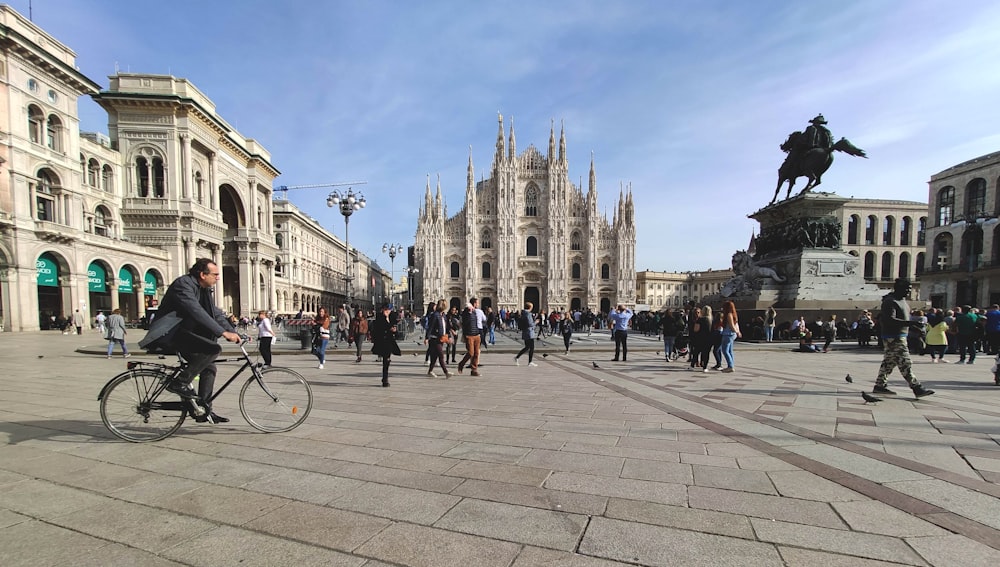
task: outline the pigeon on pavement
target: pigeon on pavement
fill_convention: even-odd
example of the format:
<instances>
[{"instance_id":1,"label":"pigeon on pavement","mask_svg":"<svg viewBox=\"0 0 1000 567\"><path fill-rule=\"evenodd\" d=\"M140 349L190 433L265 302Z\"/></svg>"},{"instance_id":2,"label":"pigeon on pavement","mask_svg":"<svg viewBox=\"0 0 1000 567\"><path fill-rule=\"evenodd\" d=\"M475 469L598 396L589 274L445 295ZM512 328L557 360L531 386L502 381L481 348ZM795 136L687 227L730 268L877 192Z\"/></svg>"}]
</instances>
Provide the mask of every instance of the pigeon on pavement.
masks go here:
<instances>
[{"instance_id":1,"label":"pigeon on pavement","mask_svg":"<svg viewBox=\"0 0 1000 567\"><path fill-rule=\"evenodd\" d=\"M543 353L542 356L543 358L547 358L548 354L547 353Z\"/></svg>"},{"instance_id":2,"label":"pigeon on pavement","mask_svg":"<svg viewBox=\"0 0 1000 567\"><path fill-rule=\"evenodd\" d=\"M862 397L867 405L867 403L876 403L882 401L882 399L868 394L869 393L863 392L861 393Z\"/></svg>"},{"instance_id":3,"label":"pigeon on pavement","mask_svg":"<svg viewBox=\"0 0 1000 567\"><path fill-rule=\"evenodd\" d=\"M592 362L593 369L594 368L600 368L600 367L596 362Z\"/></svg>"},{"instance_id":4,"label":"pigeon on pavement","mask_svg":"<svg viewBox=\"0 0 1000 567\"><path fill-rule=\"evenodd\" d=\"M845 378L846 382L849 383L853 383L853 379L850 374L847 374Z\"/></svg>"}]
</instances>

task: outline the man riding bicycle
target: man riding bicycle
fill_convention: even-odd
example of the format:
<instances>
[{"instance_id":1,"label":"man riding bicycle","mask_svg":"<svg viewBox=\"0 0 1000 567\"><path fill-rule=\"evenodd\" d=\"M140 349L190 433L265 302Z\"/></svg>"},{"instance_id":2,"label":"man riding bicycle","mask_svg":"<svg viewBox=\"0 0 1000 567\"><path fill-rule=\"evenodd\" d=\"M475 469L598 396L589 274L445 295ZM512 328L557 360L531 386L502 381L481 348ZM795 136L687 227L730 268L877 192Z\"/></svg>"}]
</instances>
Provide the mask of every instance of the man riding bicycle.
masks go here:
<instances>
[{"instance_id":1,"label":"man riding bicycle","mask_svg":"<svg viewBox=\"0 0 1000 567\"><path fill-rule=\"evenodd\" d=\"M139 346L152 351L166 351L178 353L187 361L187 365L175 379L167 383L166 390L179 395L185 399L195 400L203 409L203 414L194 416L197 422L226 423L229 419L214 413L210 401L213 392L217 369L214 363L222 348L217 341L220 336L233 343L240 343L240 338L224 312L215 305L213 291L220 275L219 268L211 259L199 258L186 274L173 281L160 303L157 315ZM199 385L197 394L189 385L195 376L199 376Z\"/></svg>"}]
</instances>

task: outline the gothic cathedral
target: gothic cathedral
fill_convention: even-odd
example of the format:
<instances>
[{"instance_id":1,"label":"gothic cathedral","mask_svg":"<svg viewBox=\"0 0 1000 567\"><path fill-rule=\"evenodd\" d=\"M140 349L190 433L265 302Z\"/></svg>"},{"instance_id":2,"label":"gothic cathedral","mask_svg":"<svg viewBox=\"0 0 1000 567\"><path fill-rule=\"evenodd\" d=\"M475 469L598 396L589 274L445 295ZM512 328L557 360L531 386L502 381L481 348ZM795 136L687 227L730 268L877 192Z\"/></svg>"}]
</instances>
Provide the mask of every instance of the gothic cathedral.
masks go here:
<instances>
[{"instance_id":1,"label":"gothic cathedral","mask_svg":"<svg viewBox=\"0 0 1000 567\"><path fill-rule=\"evenodd\" d=\"M480 307L520 309L525 301L532 302L535 310L587 309L606 313L619 302L633 307L636 293L635 256L636 233L631 188L620 190L613 221L598 215L596 177L592 156L587 194L570 181L564 127L561 131L557 153L553 124L550 131L547 157L532 145L517 155L513 119L506 139L501 115L490 177L476 183L470 149L464 207L449 219L438 182L436 195L432 198L429 178L419 216L414 249L414 298L420 298L424 305L442 298L457 306L472 297L480 297Z\"/></svg>"}]
</instances>

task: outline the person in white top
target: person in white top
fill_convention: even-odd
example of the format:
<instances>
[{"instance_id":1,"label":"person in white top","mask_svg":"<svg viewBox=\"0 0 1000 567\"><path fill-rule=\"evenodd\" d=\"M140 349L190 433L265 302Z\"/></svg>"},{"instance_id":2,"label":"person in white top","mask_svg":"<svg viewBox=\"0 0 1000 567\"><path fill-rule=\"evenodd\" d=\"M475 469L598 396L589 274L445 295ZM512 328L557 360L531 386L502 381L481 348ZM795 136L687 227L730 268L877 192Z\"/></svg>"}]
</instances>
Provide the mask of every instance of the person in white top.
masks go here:
<instances>
[{"instance_id":1,"label":"person in white top","mask_svg":"<svg viewBox=\"0 0 1000 567\"><path fill-rule=\"evenodd\" d=\"M102 337L106 337L106 325L105 325L107 318L100 310L98 312L95 319L98 332L100 333Z\"/></svg>"},{"instance_id":2,"label":"person in white top","mask_svg":"<svg viewBox=\"0 0 1000 567\"><path fill-rule=\"evenodd\" d=\"M270 319L265 311L259 311L256 325L258 329L259 350L262 358L264 367L266 368L272 366L272 357L271 346L274 336Z\"/></svg>"}]
</instances>

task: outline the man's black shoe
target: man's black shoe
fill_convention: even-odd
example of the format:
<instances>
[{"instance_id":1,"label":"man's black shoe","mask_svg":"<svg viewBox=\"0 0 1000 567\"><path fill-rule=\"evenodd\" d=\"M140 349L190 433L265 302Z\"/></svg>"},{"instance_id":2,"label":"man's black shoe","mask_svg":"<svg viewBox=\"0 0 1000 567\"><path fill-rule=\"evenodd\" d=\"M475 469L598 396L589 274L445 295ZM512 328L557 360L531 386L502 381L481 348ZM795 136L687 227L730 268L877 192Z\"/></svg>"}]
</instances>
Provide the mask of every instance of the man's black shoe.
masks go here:
<instances>
[{"instance_id":1,"label":"man's black shoe","mask_svg":"<svg viewBox=\"0 0 1000 567\"><path fill-rule=\"evenodd\" d=\"M929 390L925 388L921 385L912 389L914 394L916 398L920 398L931 395L935 393L933 390Z\"/></svg>"},{"instance_id":2,"label":"man's black shoe","mask_svg":"<svg viewBox=\"0 0 1000 567\"><path fill-rule=\"evenodd\" d=\"M873 394L892 395L896 395L896 393L888 388L889 387L876 385L873 389Z\"/></svg>"},{"instance_id":3,"label":"man's black shoe","mask_svg":"<svg viewBox=\"0 0 1000 567\"><path fill-rule=\"evenodd\" d=\"M206 422L215 424L224 423L228 423L230 419L212 412L210 412L201 416L195 416L195 421L199 423L206 423Z\"/></svg>"},{"instance_id":4,"label":"man's black shoe","mask_svg":"<svg viewBox=\"0 0 1000 567\"><path fill-rule=\"evenodd\" d=\"M191 388L188 384L177 380L172 380L166 384L165 389L169 392L174 393L185 399L197 399L198 395L196 391Z\"/></svg>"}]
</instances>

